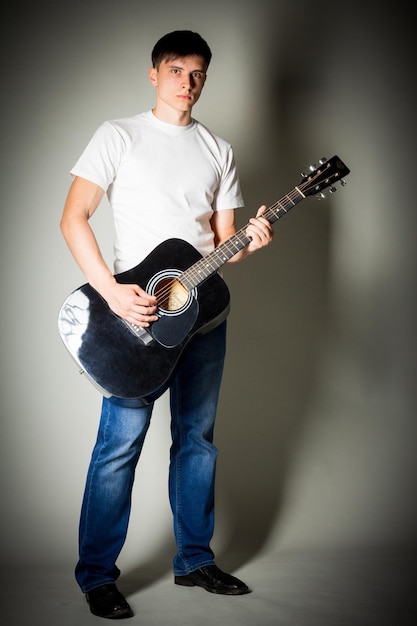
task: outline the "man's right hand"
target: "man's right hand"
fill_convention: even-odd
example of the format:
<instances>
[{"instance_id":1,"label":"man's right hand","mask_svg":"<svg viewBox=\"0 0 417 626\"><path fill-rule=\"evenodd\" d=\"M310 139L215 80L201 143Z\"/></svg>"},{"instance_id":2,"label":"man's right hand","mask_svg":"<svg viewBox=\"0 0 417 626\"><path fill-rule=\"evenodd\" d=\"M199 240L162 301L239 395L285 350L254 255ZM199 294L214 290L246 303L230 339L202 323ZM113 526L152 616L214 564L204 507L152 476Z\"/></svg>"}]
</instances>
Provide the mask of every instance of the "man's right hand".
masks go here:
<instances>
[{"instance_id":1,"label":"man's right hand","mask_svg":"<svg viewBox=\"0 0 417 626\"><path fill-rule=\"evenodd\" d=\"M147 327L152 323L158 320L158 316L156 315L157 303L156 297L149 294L136 284L122 284L115 281L103 296L106 300L111 310L119 316L131 323L141 327Z\"/></svg>"}]
</instances>

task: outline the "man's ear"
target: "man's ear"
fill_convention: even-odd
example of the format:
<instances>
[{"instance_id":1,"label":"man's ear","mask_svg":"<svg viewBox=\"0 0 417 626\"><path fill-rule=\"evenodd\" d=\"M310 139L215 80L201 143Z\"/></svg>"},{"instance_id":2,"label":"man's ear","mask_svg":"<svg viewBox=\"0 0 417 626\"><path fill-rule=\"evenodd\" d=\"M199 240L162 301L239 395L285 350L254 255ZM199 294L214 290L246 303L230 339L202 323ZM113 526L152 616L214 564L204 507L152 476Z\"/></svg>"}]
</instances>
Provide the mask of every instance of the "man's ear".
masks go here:
<instances>
[{"instance_id":1,"label":"man's ear","mask_svg":"<svg viewBox=\"0 0 417 626\"><path fill-rule=\"evenodd\" d=\"M151 83L155 88L157 85L157 69L153 67L150 67L148 71L148 76Z\"/></svg>"}]
</instances>

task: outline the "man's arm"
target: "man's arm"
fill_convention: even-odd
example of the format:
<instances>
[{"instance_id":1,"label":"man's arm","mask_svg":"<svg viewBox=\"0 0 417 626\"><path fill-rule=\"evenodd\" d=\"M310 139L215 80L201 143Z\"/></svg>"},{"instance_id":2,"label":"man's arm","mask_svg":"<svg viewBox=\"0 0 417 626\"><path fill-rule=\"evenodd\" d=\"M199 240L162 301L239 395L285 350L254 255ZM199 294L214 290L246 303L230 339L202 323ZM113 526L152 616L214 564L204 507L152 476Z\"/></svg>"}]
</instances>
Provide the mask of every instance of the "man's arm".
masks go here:
<instances>
[{"instance_id":1,"label":"man's arm","mask_svg":"<svg viewBox=\"0 0 417 626\"><path fill-rule=\"evenodd\" d=\"M247 235L251 237L251 242L244 248L230 259L228 263L240 262L256 251L266 246L271 242L274 235L274 231L272 226L266 218L262 218L262 213L267 209L266 205L262 205L257 212L256 217L250 219L249 224L246 230ZM211 224L215 237L215 246L217 246L233 236L236 231L235 218L235 213L234 209L215 211L211 219Z\"/></svg>"},{"instance_id":2,"label":"man's arm","mask_svg":"<svg viewBox=\"0 0 417 626\"><path fill-rule=\"evenodd\" d=\"M62 232L70 251L91 285L98 291L107 302L109 306L116 314L132 323L145 327L159 318L155 315L156 305L156 298L148 294L137 285L121 285L115 279L110 269L105 262L93 231L89 223L90 219L98 207L104 195L103 189L94 183L80 177L75 177L68 194L60 224Z\"/></svg>"}]
</instances>

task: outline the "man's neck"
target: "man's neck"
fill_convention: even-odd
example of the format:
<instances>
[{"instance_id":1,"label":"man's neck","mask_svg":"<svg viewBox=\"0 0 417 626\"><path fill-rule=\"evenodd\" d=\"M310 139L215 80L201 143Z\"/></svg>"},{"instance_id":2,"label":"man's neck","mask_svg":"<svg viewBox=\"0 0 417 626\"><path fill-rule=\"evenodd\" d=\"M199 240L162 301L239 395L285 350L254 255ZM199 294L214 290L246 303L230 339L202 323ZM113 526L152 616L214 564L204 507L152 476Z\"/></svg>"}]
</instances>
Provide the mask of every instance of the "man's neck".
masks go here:
<instances>
[{"instance_id":1,"label":"man's neck","mask_svg":"<svg viewBox=\"0 0 417 626\"><path fill-rule=\"evenodd\" d=\"M156 105L152 110L155 117L164 122L175 125L180 126L188 126L191 122L191 111L178 111L174 109L163 107Z\"/></svg>"}]
</instances>

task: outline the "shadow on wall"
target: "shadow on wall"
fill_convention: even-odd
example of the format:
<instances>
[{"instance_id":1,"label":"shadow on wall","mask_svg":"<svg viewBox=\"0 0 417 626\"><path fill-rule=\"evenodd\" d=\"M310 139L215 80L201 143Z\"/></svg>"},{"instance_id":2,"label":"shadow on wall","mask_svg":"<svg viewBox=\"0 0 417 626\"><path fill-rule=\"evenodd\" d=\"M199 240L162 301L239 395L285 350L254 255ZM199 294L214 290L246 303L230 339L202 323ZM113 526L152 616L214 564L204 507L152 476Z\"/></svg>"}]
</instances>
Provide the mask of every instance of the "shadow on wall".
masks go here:
<instances>
[{"instance_id":1,"label":"shadow on wall","mask_svg":"<svg viewBox=\"0 0 417 626\"><path fill-rule=\"evenodd\" d=\"M220 449L218 481L218 518L224 512L228 542L224 545L221 563L234 570L255 555L262 549L285 504L286 482L300 435L304 428L315 380L315 375L329 303L329 251L333 202L330 198L321 203L313 197L305 200L275 226L276 235L273 244L242 264L225 270L232 297L232 309L229 321L228 353L217 430L217 442ZM300 183L300 172L310 164L303 159L317 160L334 154L316 154L322 146L312 145L308 107L310 98L317 100L323 66L306 63L305 51L320 47L322 52L331 46L333 35L330 25L322 22L319 29L310 29L315 10L312 5L300 16L294 7L279 17L281 38L265 32L265 40L271 43L266 55L268 81L265 88L264 130L262 164L263 178L255 180L246 172L240 172L247 207L259 206L259 198L270 205ZM267 8L266 24L275 25L274 6Z\"/></svg>"}]
</instances>

